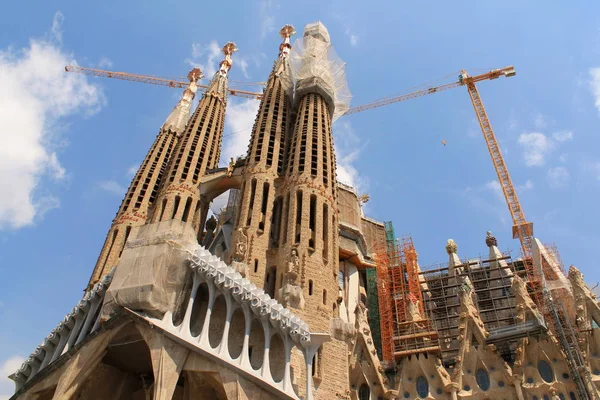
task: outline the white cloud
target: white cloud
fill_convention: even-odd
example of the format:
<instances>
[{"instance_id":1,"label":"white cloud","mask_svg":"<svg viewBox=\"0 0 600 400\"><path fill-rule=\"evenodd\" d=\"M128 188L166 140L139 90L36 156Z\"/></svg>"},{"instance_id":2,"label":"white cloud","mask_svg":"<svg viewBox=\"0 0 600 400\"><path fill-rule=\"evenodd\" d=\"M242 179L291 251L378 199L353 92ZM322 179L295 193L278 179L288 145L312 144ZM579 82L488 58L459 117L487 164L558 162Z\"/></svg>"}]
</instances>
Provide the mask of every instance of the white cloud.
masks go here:
<instances>
[{"instance_id":1,"label":"white cloud","mask_svg":"<svg viewBox=\"0 0 600 400\"><path fill-rule=\"evenodd\" d=\"M547 179L549 186L553 189L557 189L564 188L569 184L570 176L568 170L564 167L555 167L549 169L547 175Z\"/></svg>"},{"instance_id":2,"label":"white cloud","mask_svg":"<svg viewBox=\"0 0 600 400\"><path fill-rule=\"evenodd\" d=\"M57 11L54 16L51 31L51 33L53 37L57 42L62 43L62 35L63 33L62 28L62 24L64 21L64 15L59 11Z\"/></svg>"},{"instance_id":3,"label":"white cloud","mask_svg":"<svg viewBox=\"0 0 600 400\"><path fill-rule=\"evenodd\" d=\"M523 147L524 151L523 155L527 166L542 166L545 162L545 156L552 150L552 143L543 133L537 132L532 132L530 133L522 133L518 139L518 143Z\"/></svg>"},{"instance_id":4,"label":"white cloud","mask_svg":"<svg viewBox=\"0 0 600 400\"><path fill-rule=\"evenodd\" d=\"M248 63L245 58L240 58L239 63L239 67L241 70L246 79L249 79L249 75L247 71L248 67Z\"/></svg>"},{"instance_id":5,"label":"white cloud","mask_svg":"<svg viewBox=\"0 0 600 400\"><path fill-rule=\"evenodd\" d=\"M529 180L528 180L522 185L518 185L516 188L517 191L521 192L527 190L529 190L533 188L533 183Z\"/></svg>"},{"instance_id":6,"label":"white cloud","mask_svg":"<svg viewBox=\"0 0 600 400\"><path fill-rule=\"evenodd\" d=\"M7 400L11 397L14 392L15 387L13 381L7 377L12 374L18 370L21 366L25 359L21 356L15 355L3 361L0 365L0 400Z\"/></svg>"},{"instance_id":7,"label":"white cloud","mask_svg":"<svg viewBox=\"0 0 600 400\"><path fill-rule=\"evenodd\" d=\"M485 185L486 189L491 190L495 197L496 197L501 200L505 199L502 190L502 188L498 180L493 180L488 182Z\"/></svg>"},{"instance_id":8,"label":"white cloud","mask_svg":"<svg viewBox=\"0 0 600 400\"><path fill-rule=\"evenodd\" d=\"M107 57L103 56L98 63L98 67L101 68L112 68L113 64L113 62Z\"/></svg>"},{"instance_id":9,"label":"white cloud","mask_svg":"<svg viewBox=\"0 0 600 400\"><path fill-rule=\"evenodd\" d=\"M108 181L102 181L97 184L97 187L100 189L115 195L123 196L125 193L127 189L115 181L114 180L110 180Z\"/></svg>"},{"instance_id":10,"label":"white cloud","mask_svg":"<svg viewBox=\"0 0 600 400\"><path fill-rule=\"evenodd\" d=\"M337 180L345 184L352 186L362 193L368 189L368 178L360 174L354 164L359 157L362 149L361 145L361 140L355 132L350 122L345 121L341 121L333 125L334 142L337 166ZM368 142L362 145L366 146Z\"/></svg>"},{"instance_id":11,"label":"white cloud","mask_svg":"<svg viewBox=\"0 0 600 400\"><path fill-rule=\"evenodd\" d=\"M591 76L590 83L589 81L590 88L595 99L595 106L600 112L600 68L592 68L588 71Z\"/></svg>"},{"instance_id":12,"label":"white cloud","mask_svg":"<svg viewBox=\"0 0 600 400\"><path fill-rule=\"evenodd\" d=\"M224 133L224 140L221 158L221 164L227 165L231 157L236 158L240 156L246 156L251 134L251 130L255 120L260 102L254 99L247 99L242 101L229 97L228 102L226 118L226 129Z\"/></svg>"},{"instance_id":13,"label":"white cloud","mask_svg":"<svg viewBox=\"0 0 600 400\"><path fill-rule=\"evenodd\" d=\"M0 229L16 229L32 224L45 211L58 206L58 199L51 196L40 197L39 191L49 179L58 180L65 178L66 171L62 167L55 151L59 132L64 131L64 118L77 114L89 115L98 111L105 103L104 95L99 87L89 83L86 76L77 74L65 74L64 65L76 64L71 55L60 48L62 14L56 13L52 27L52 39L31 39L28 46L19 50L9 48L0 50L0 123L3 127L0 133L0 194Z\"/></svg>"},{"instance_id":14,"label":"white cloud","mask_svg":"<svg viewBox=\"0 0 600 400\"><path fill-rule=\"evenodd\" d=\"M272 14L273 12L273 8L276 6L272 0L261 0L260 5L259 13L260 17L260 24L261 40L276 29L275 24L275 18Z\"/></svg>"},{"instance_id":15,"label":"white cloud","mask_svg":"<svg viewBox=\"0 0 600 400\"><path fill-rule=\"evenodd\" d=\"M140 165L136 164L135 165L131 165L127 170L126 175L126 177L131 178L133 178L137 172L139 168Z\"/></svg>"},{"instance_id":16,"label":"white cloud","mask_svg":"<svg viewBox=\"0 0 600 400\"><path fill-rule=\"evenodd\" d=\"M552 135L554 139L558 142L562 142L569 141L573 139L573 132L571 131L560 131L562 132L557 132Z\"/></svg>"},{"instance_id":17,"label":"white cloud","mask_svg":"<svg viewBox=\"0 0 600 400\"><path fill-rule=\"evenodd\" d=\"M219 61L221 60L222 56L221 48L216 40L212 40L207 46L200 45L199 43L192 43L192 49L191 58L186 59L185 62L192 67L199 67L206 78L211 79L217 70Z\"/></svg>"}]
</instances>

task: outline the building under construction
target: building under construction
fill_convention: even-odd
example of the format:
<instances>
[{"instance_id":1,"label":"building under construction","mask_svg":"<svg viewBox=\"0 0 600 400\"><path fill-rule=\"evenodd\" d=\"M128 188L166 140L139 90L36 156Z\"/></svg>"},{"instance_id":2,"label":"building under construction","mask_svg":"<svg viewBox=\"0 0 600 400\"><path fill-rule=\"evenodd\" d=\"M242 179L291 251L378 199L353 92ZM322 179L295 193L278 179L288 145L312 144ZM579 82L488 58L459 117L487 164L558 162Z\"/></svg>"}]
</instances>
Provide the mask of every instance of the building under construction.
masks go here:
<instances>
[{"instance_id":1,"label":"building under construction","mask_svg":"<svg viewBox=\"0 0 600 400\"><path fill-rule=\"evenodd\" d=\"M475 83L516 74L511 66L473 77L463 71L456 82L352 108L343 63L335 53L326 27L319 22L306 25L303 36L292 45L293 26L281 28L282 41L262 94L231 89L227 75L234 64L235 43L226 43L218 70L204 86L200 69L191 70L185 83L130 74L67 67L67 71L184 88L182 97L167 117L132 182L110 228L86 288L85 295L10 378L17 384L13 399L188 399L342 399L351 400L408 399L597 400L600 383L600 305L575 267L570 267L567 278L557 251L533 237L532 224L525 219ZM483 259L460 259L456 242L450 239L445 248L449 262L421 269L418 262L417 246L409 236L396 237L392 224L365 217L362 206L370 198L338 180L331 125L340 116L457 87L467 88L514 221L514 235L522 243L523 255L519 259L500 252L495 238L489 232L484 240L490 254ZM227 101L232 94L261 99L246 155L219 168ZM228 206L211 217L211 201L229 190ZM194 112L191 106L199 88L204 90Z\"/></svg>"}]
</instances>

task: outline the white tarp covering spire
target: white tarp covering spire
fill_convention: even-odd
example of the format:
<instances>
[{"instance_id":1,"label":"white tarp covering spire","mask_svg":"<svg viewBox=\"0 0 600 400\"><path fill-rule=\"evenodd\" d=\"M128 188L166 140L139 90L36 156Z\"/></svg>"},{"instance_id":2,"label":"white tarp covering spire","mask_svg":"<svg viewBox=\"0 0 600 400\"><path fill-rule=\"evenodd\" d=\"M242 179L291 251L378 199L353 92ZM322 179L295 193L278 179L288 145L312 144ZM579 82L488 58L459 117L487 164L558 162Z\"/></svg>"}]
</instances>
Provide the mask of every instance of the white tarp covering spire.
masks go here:
<instances>
[{"instance_id":1,"label":"white tarp covering spire","mask_svg":"<svg viewBox=\"0 0 600 400\"><path fill-rule=\"evenodd\" d=\"M303 81L308 80L312 82L318 81L318 85L331 97L333 104L332 122L345 113L349 108L351 96L346 80L345 63L339 58L330 42L330 36L325 26L320 22L306 24L302 39L296 40L291 52L290 59L297 90L302 88Z\"/></svg>"}]
</instances>

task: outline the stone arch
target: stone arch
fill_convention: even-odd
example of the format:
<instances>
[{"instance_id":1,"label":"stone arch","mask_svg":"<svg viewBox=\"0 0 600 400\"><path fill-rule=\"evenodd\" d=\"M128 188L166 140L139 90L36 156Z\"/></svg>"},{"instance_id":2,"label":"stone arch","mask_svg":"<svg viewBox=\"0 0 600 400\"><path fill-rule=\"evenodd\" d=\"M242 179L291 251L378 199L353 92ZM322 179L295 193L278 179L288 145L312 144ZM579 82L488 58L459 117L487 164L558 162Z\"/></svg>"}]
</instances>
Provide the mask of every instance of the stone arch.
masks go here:
<instances>
[{"instance_id":1,"label":"stone arch","mask_svg":"<svg viewBox=\"0 0 600 400\"><path fill-rule=\"evenodd\" d=\"M192 312L190 322L190 329L192 336L196 337L200 335L204 324L209 302L209 289L206 281L199 284L194 300L192 307Z\"/></svg>"},{"instance_id":2,"label":"stone arch","mask_svg":"<svg viewBox=\"0 0 600 400\"><path fill-rule=\"evenodd\" d=\"M269 348L269 363L271 375L275 382L279 382L283 379L285 366L285 345L280 333L276 333L272 335Z\"/></svg>"},{"instance_id":3,"label":"stone arch","mask_svg":"<svg viewBox=\"0 0 600 400\"><path fill-rule=\"evenodd\" d=\"M265 341L265 336L263 327L261 321L257 318L253 318L251 324L249 339L248 356L251 366L255 370L259 370L262 366L264 357Z\"/></svg>"},{"instance_id":4,"label":"stone arch","mask_svg":"<svg viewBox=\"0 0 600 400\"><path fill-rule=\"evenodd\" d=\"M228 338L228 348L229 354L232 359L237 359L241 354L243 347L246 325L244 312L241 307L237 306L233 312L230 324Z\"/></svg>"},{"instance_id":5,"label":"stone arch","mask_svg":"<svg viewBox=\"0 0 600 400\"><path fill-rule=\"evenodd\" d=\"M225 325L227 312L227 304L224 294L218 293L215 299L210 316L208 336L210 346L214 348L218 347L221 342Z\"/></svg>"}]
</instances>

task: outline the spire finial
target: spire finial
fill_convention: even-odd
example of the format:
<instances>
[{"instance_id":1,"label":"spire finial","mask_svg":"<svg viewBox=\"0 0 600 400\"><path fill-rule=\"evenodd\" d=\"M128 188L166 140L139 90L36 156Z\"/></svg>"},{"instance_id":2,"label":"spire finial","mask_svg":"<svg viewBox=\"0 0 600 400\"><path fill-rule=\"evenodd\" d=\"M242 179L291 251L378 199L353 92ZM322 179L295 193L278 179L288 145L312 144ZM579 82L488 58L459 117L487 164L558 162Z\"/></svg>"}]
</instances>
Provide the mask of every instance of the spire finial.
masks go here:
<instances>
[{"instance_id":1,"label":"spire finial","mask_svg":"<svg viewBox=\"0 0 600 400\"><path fill-rule=\"evenodd\" d=\"M193 82L195 83L199 80L203 78L203 75L200 69L196 67L189 71L189 72L187 76L189 82Z\"/></svg>"},{"instance_id":2,"label":"spire finial","mask_svg":"<svg viewBox=\"0 0 600 400\"><path fill-rule=\"evenodd\" d=\"M296 33L295 28L291 25L284 25L280 31L280 35L284 40L280 45L279 49L280 53L280 57L287 58L292 47L290 43L290 37Z\"/></svg>"},{"instance_id":3,"label":"spire finial","mask_svg":"<svg viewBox=\"0 0 600 400\"><path fill-rule=\"evenodd\" d=\"M452 239L448 239L447 241L446 250L449 255L452 254L456 254L457 252L458 247L454 240Z\"/></svg>"},{"instance_id":4,"label":"spire finial","mask_svg":"<svg viewBox=\"0 0 600 400\"><path fill-rule=\"evenodd\" d=\"M486 234L486 238L485 240L486 244L488 247L497 246L497 241L496 237L493 236L491 231L487 231Z\"/></svg>"},{"instance_id":5,"label":"spire finial","mask_svg":"<svg viewBox=\"0 0 600 400\"><path fill-rule=\"evenodd\" d=\"M232 63L231 55L238 50L238 49L234 42L228 42L223 46L222 51L225 56L224 60L221 61L220 65L219 72L221 76L226 76L228 71L231 69Z\"/></svg>"}]
</instances>

